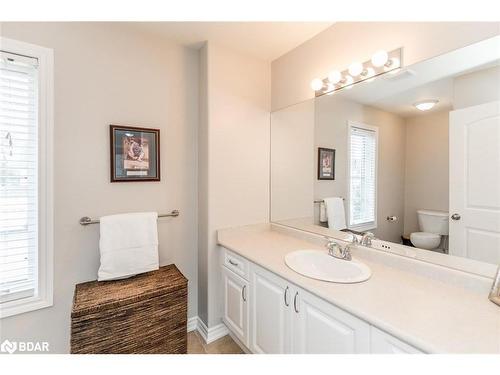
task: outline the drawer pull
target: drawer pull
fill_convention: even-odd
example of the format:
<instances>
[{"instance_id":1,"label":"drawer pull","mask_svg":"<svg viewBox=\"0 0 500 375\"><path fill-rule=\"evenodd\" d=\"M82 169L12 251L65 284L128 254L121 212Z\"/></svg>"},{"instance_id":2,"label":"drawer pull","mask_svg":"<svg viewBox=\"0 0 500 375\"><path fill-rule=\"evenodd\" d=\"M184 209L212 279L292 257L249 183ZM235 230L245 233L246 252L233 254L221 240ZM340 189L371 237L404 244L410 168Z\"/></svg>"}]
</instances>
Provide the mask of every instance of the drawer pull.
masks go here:
<instances>
[{"instance_id":1,"label":"drawer pull","mask_svg":"<svg viewBox=\"0 0 500 375\"><path fill-rule=\"evenodd\" d=\"M242 298L245 303L246 301L246 285L244 285L242 289Z\"/></svg>"},{"instance_id":2,"label":"drawer pull","mask_svg":"<svg viewBox=\"0 0 500 375\"><path fill-rule=\"evenodd\" d=\"M297 302L298 292L296 292L294 299L294 309L296 313L299 313L298 307L297 306Z\"/></svg>"},{"instance_id":3,"label":"drawer pull","mask_svg":"<svg viewBox=\"0 0 500 375\"><path fill-rule=\"evenodd\" d=\"M288 308L289 304L288 299L288 295L289 287L287 286L284 293L284 300L285 306L287 306Z\"/></svg>"},{"instance_id":4,"label":"drawer pull","mask_svg":"<svg viewBox=\"0 0 500 375\"><path fill-rule=\"evenodd\" d=\"M238 265L238 263L233 261L234 260L229 259L228 262L232 265L237 267Z\"/></svg>"}]
</instances>

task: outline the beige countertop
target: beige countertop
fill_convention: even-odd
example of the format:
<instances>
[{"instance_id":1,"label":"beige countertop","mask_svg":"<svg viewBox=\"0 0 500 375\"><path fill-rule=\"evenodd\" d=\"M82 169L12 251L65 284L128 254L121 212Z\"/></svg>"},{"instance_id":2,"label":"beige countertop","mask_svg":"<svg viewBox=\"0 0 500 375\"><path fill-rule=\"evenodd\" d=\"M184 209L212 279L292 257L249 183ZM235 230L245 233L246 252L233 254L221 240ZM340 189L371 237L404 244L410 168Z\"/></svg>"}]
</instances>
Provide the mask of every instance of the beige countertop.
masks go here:
<instances>
[{"instance_id":1,"label":"beige countertop","mask_svg":"<svg viewBox=\"0 0 500 375\"><path fill-rule=\"evenodd\" d=\"M467 283L468 275L460 272L390 254L381 254L377 250L359 249L353 250L353 256L369 266L373 272L371 278L365 282L354 284L339 284L310 279L295 272L286 266L284 258L287 253L297 250L306 249L326 250L316 242L304 239L291 234L274 230L268 225L257 225L218 231L218 244L271 271L304 289L326 300L377 327L426 352L433 353L500 353L500 308L488 300L487 291L464 287L463 283L454 283L459 277ZM424 272L413 272L411 268L420 269L427 268ZM471 275L471 284L477 283L477 279Z\"/></svg>"}]
</instances>

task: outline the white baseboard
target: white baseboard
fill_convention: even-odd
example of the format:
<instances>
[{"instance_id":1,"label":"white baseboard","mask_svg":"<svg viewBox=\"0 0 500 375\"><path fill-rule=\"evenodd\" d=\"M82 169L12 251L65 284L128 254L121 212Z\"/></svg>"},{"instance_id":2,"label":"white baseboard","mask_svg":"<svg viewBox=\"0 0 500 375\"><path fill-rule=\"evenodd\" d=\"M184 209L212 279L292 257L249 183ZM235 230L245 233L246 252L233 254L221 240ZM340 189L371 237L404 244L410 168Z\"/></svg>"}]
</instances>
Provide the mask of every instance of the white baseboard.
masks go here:
<instances>
[{"instance_id":1,"label":"white baseboard","mask_svg":"<svg viewBox=\"0 0 500 375\"><path fill-rule=\"evenodd\" d=\"M231 331L229 331L229 335L233 340L242 350L245 354L252 354L252 352L242 343L241 342Z\"/></svg>"},{"instance_id":2,"label":"white baseboard","mask_svg":"<svg viewBox=\"0 0 500 375\"><path fill-rule=\"evenodd\" d=\"M215 326L208 328L202 320L198 316L194 316L196 317L189 318L187 324L187 331L189 332L197 330L207 344L208 344L220 338L229 334L229 331L223 322Z\"/></svg>"},{"instance_id":3,"label":"white baseboard","mask_svg":"<svg viewBox=\"0 0 500 375\"><path fill-rule=\"evenodd\" d=\"M198 326L198 319L200 319L196 316L194 317L192 317L187 320L187 332L190 332L196 330Z\"/></svg>"}]
</instances>

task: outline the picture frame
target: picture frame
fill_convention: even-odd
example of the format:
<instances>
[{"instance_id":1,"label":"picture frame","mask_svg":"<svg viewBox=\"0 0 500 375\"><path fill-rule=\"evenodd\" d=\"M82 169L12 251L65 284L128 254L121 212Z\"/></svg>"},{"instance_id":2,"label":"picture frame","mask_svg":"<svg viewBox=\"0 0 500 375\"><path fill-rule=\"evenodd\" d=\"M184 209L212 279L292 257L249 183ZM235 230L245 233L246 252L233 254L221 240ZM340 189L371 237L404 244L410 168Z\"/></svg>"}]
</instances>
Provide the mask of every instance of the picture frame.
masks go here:
<instances>
[{"instance_id":1,"label":"picture frame","mask_svg":"<svg viewBox=\"0 0 500 375\"><path fill-rule=\"evenodd\" d=\"M335 180L335 149L326 148L318 147L318 155L317 176L318 180Z\"/></svg>"},{"instance_id":2,"label":"picture frame","mask_svg":"<svg viewBox=\"0 0 500 375\"><path fill-rule=\"evenodd\" d=\"M109 129L110 135L110 178L111 182L133 182L160 181L160 130L158 129L129 126L115 125L110 125Z\"/></svg>"}]
</instances>

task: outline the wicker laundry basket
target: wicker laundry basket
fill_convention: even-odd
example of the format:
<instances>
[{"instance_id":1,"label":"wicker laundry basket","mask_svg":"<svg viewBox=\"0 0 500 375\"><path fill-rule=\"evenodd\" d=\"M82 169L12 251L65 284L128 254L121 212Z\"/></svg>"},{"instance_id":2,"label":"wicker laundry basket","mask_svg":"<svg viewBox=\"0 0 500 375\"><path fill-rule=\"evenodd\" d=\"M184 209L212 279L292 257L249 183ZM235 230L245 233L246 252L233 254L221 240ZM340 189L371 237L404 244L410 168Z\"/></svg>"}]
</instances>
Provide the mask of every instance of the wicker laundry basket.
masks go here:
<instances>
[{"instance_id":1,"label":"wicker laundry basket","mask_svg":"<svg viewBox=\"0 0 500 375\"><path fill-rule=\"evenodd\" d=\"M71 353L82 354L113 353L114 354L187 353L187 280L174 264L153 271L122 280L100 282L94 281L76 285L71 318Z\"/></svg>"}]
</instances>

